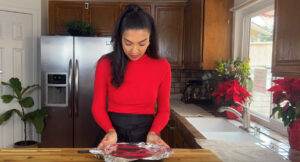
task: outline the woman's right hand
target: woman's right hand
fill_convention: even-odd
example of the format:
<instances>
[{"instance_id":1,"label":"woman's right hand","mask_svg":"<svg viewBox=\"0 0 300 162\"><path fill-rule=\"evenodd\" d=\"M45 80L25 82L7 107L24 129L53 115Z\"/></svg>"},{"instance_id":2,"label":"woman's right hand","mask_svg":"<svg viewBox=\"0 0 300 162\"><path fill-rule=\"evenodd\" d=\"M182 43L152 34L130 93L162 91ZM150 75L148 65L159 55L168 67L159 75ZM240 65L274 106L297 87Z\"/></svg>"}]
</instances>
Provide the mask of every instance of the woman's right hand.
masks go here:
<instances>
[{"instance_id":1,"label":"woman's right hand","mask_svg":"<svg viewBox=\"0 0 300 162\"><path fill-rule=\"evenodd\" d=\"M101 149L105 149L108 145L113 144L115 144L117 141L117 134L115 130L113 129L112 129L108 131L100 143L99 142L98 148Z\"/></svg>"}]
</instances>

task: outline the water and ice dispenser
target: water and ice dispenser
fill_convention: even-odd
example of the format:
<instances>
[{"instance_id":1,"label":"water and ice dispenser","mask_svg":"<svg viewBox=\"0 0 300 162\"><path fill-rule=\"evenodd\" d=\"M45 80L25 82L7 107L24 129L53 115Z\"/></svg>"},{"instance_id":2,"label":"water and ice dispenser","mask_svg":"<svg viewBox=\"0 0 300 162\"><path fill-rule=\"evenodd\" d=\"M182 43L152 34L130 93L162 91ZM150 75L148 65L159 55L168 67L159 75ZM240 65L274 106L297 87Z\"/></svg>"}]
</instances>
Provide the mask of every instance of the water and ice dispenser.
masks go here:
<instances>
[{"instance_id":1,"label":"water and ice dispenser","mask_svg":"<svg viewBox=\"0 0 300 162\"><path fill-rule=\"evenodd\" d=\"M46 73L45 78L46 82L45 86L46 92L45 90L46 94L45 96L46 98L45 106L65 107L68 106L68 86L67 77L68 79L67 73Z\"/></svg>"}]
</instances>

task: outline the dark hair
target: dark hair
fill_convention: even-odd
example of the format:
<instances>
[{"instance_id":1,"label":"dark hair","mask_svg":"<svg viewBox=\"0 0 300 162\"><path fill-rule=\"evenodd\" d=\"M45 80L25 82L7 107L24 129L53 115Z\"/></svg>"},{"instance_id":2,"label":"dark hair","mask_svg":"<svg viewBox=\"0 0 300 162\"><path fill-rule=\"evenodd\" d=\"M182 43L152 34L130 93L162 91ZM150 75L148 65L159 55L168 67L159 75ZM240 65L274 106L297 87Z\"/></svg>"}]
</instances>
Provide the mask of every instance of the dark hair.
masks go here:
<instances>
[{"instance_id":1,"label":"dark hair","mask_svg":"<svg viewBox=\"0 0 300 162\"><path fill-rule=\"evenodd\" d=\"M114 51L107 55L111 62L112 79L111 82L114 87L120 87L124 80L125 71L126 71L127 64L129 60L125 54L122 45L122 36L124 32L129 29L148 29L150 33L150 43L145 53L150 57L155 59L159 59L157 39L157 35L155 26L154 21L151 15L142 10L142 8L137 5L133 4L129 4L121 14L116 22L114 30L112 36L113 50Z\"/></svg>"}]
</instances>

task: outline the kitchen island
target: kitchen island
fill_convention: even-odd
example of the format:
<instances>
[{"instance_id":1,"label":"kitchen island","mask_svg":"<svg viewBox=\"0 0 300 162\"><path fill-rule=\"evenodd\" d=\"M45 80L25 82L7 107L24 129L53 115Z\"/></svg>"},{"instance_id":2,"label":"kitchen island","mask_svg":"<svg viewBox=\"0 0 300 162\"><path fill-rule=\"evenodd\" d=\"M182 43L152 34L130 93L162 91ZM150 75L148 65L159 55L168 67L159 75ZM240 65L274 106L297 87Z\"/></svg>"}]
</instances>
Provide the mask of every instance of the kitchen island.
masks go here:
<instances>
[{"instance_id":1,"label":"kitchen island","mask_svg":"<svg viewBox=\"0 0 300 162\"><path fill-rule=\"evenodd\" d=\"M8 148L6 149L0 149L0 162L80 162L98 162L105 161L102 159L97 159L93 154L87 153L78 153L79 150L89 150L89 148L41 148L19 149ZM221 162L218 157L210 151L206 149L173 149L173 154L169 158L162 160L169 162Z\"/></svg>"}]
</instances>

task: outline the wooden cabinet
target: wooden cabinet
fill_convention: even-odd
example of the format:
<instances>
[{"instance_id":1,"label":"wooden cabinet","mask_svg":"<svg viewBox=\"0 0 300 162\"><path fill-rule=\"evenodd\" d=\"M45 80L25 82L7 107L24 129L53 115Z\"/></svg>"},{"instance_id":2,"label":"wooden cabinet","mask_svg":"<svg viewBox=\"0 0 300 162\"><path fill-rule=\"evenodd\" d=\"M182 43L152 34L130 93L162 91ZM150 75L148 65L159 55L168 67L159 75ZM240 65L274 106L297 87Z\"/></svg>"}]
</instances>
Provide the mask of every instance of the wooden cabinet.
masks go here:
<instances>
[{"instance_id":1,"label":"wooden cabinet","mask_svg":"<svg viewBox=\"0 0 300 162\"><path fill-rule=\"evenodd\" d=\"M230 58L232 13L230 9L233 5L233 0L181 0L173 1L153 0L142 2L133 0L132 2L139 5L147 12L153 16L156 24L158 36L159 52L163 57L167 57L173 68L200 69L209 70L214 69L215 62L222 59L226 59ZM131 3L131 1L115 1L111 2L97 1L55 1L49 0L49 35L65 34L65 23L74 20L82 20L91 24L96 31L97 36L107 36L112 34L115 22L119 15L127 4Z\"/></svg>"},{"instance_id":2,"label":"wooden cabinet","mask_svg":"<svg viewBox=\"0 0 300 162\"><path fill-rule=\"evenodd\" d=\"M203 57L202 61L203 61L202 65L203 69L207 70L214 69L216 61L225 60L231 58L231 45L232 13L229 9L233 7L233 0L206 0L204 4L204 17L203 30L204 28L203 35Z\"/></svg>"},{"instance_id":3,"label":"wooden cabinet","mask_svg":"<svg viewBox=\"0 0 300 162\"><path fill-rule=\"evenodd\" d=\"M229 59L231 56L231 39L232 17L232 12L230 12L230 8L233 7L233 0L190 0L186 8L185 13L185 42L184 46L185 50L184 55L184 67L188 69L197 69L210 70L214 69L216 61L221 60Z\"/></svg>"},{"instance_id":4,"label":"wooden cabinet","mask_svg":"<svg viewBox=\"0 0 300 162\"><path fill-rule=\"evenodd\" d=\"M183 46L183 42L184 8L184 3L173 3L171 4L156 4L155 7L155 19L157 27L158 40L159 48L159 54L164 57L167 57L173 68L178 68L182 67Z\"/></svg>"},{"instance_id":5,"label":"wooden cabinet","mask_svg":"<svg viewBox=\"0 0 300 162\"><path fill-rule=\"evenodd\" d=\"M92 25L96 32L96 35L100 36L104 36L111 35L113 28L113 26L118 16L120 11L119 7L119 3L109 2L96 2L98 1L88 3L83 1L49 1L49 34L52 35L63 34L67 34L65 25L69 22L76 20L84 21Z\"/></svg>"},{"instance_id":6,"label":"wooden cabinet","mask_svg":"<svg viewBox=\"0 0 300 162\"><path fill-rule=\"evenodd\" d=\"M82 20L91 24L95 30L97 36L107 36L112 34L116 20L126 5L130 3L130 1L121 1L109 2L93 1L89 2L81 1L49 1L49 35L62 34L66 34L65 24L70 21L75 20ZM183 48L183 39L184 9L186 1L182 0L183 1L149 1L143 2L137 1L133 1L134 3L139 5L155 19L158 35L159 52L163 57L167 57L173 68L182 68Z\"/></svg>"},{"instance_id":7,"label":"wooden cabinet","mask_svg":"<svg viewBox=\"0 0 300 162\"><path fill-rule=\"evenodd\" d=\"M114 25L119 15L120 11L119 7L119 3L111 3L95 2L91 2L89 10L90 12L90 19L89 23L92 25L95 30L96 34L99 36L106 36L111 35L112 31L113 33Z\"/></svg>"},{"instance_id":8,"label":"wooden cabinet","mask_svg":"<svg viewBox=\"0 0 300 162\"><path fill-rule=\"evenodd\" d=\"M85 16L88 13L86 12L84 2L77 1L73 2L69 1L49 1L49 34L52 35L62 34L66 34L66 31L65 26L68 22L76 20L86 21Z\"/></svg>"},{"instance_id":9,"label":"wooden cabinet","mask_svg":"<svg viewBox=\"0 0 300 162\"><path fill-rule=\"evenodd\" d=\"M300 75L300 34L300 23L298 15L300 14L299 5L300 7L300 1L296 0L287 0L283 1L279 0L275 0L275 24L274 33L273 56L273 60L272 71L273 75L278 76Z\"/></svg>"},{"instance_id":10,"label":"wooden cabinet","mask_svg":"<svg viewBox=\"0 0 300 162\"><path fill-rule=\"evenodd\" d=\"M194 138L204 138L188 121L174 111L171 111L171 116L168 124L165 128L161 133L161 137L170 147L175 148L201 148L197 143Z\"/></svg>"},{"instance_id":11,"label":"wooden cabinet","mask_svg":"<svg viewBox=\"0 0 300 162\"><path fill-rule=\"evenodd\" d=\"M203 19L203 7L204 1L202 0L192 0L187 3L187 5L185 9L185 23L184 33L185 31L184 38L184 68L189 69L201 69L202 65L202 51Z\"/></svg>"},{"instance_id":12,"label":"wooden cabinet","mask_svg":"<svg viewBox=\"0 0 300 162\"><path fill-rule=\"evenodd\" d=\"M175 122L173 116L171 115L170 119L167 125L161 132L161 137L170 147L174 148L174 142L175 144L174 138L175 126Z\"/></svg>"}]
</instances>

